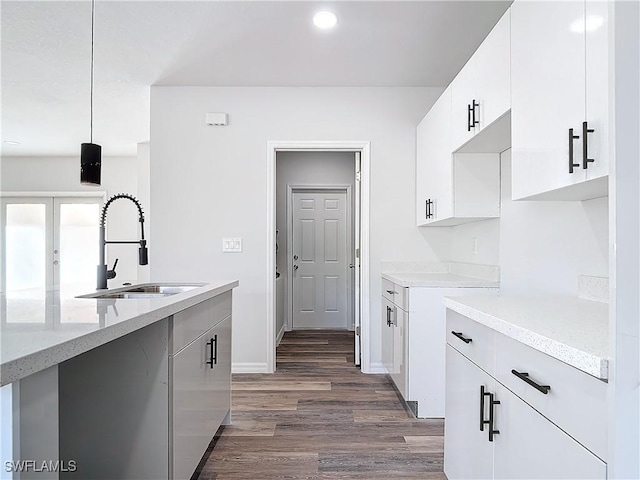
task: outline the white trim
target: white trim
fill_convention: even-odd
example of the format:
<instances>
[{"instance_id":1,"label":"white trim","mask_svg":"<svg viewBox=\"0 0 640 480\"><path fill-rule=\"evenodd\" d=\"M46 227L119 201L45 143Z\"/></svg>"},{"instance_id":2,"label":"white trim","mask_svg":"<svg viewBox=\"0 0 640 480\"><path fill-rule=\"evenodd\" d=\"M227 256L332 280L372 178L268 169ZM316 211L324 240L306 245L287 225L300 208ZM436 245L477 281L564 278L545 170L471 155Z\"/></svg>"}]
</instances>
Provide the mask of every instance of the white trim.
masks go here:
<instances>
[{"instance_id":1,"label":"white trim","mask_svg":"<svg viewBox=\"0 0 640 480\"><path fill-rule=\"evenodd\" d=\"M346 247L348 256L353 253L353 237L351 234L353 230L352 193L352 186L348 184L287 184L286 209L287 240L286 263L287 272L286 319L285 323L289 330L293 329L293 285L294 279L293 264L291 260L293 256L293 199L293 194L298 190L302 191L307 190L330 190L344 192L346 193L346 223L348 233L346 237L347 243ZM347 314L348 318L346 328L353 330L354 324L354 310L353 306L351 272L347 270L348 275L347 284L347 305L348 309ZM350 263L349 257L346 263Z\"/></svg>"},{"instance_id":2,"label":"white trim","mask_svg":"<svg viewBox=\"0 0 640 480\"><path fill-rule=\"evenodd\" d=\"M360 303L361 321L362 356L361 369L364 373L372 373L370 362L369 273L369 243L370 181L370 142L366 141L267 141L267 185L266 198L267 220L267 236L266 240L267 262L266 276L267 286L267 315L266 328L267 372L275 372L276 363L275 358L275 321L276 317L275 292L275 240L276 220L275 179L276 151L361 151L361 159L361 290Z\"/></svg>"},{"instance_id":3,"label":"white trim","mask_svg":"<svg viewBox=\"0 0 640 480\"><path fill-rule=\"evenodd\" d=\"M232 374L255 373L273 373L267 368L267 363L261 362L243 362L239 363L237 362L232 364Z\"/></svg>"},{"instance_id":4,"label":"white trim","mask_svg":"<svg viewBox=\"0 0 640 480\"><path fill-rule=\"evenodd\" d=\"M76 197L80 198L87 197L101 197L106 200L107 196L107 191L18 191L14 192L10 191L0 191L0 197L14 197L18 198L23 197L34 197L38 198L43 197Z\"/></svg>"},{"instance_id":5,"label":"white trim","mask_svg":"<svg viewBox=\"0 0 640 480\"><path fill-rule=\"evenodd\" d=\"M382 363L375 363L371 364L368 372L366 373L373 374L387 374L387 371Z\"/></svg>"}]
</instances>

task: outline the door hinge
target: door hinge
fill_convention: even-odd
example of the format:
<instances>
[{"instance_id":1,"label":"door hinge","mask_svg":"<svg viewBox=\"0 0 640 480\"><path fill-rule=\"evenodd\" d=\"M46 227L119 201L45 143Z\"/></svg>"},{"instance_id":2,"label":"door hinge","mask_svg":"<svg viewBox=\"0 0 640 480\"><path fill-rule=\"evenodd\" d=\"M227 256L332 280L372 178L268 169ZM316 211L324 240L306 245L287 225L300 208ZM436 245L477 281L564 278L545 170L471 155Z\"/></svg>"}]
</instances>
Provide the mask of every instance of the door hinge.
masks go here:
<instances>
[{"instance_id":1,"label":"door hinge","mask_svg":"<svg viewBox=\"0 0 640 480\"><path fill-rule=\"evenodd\" d=\"M356 181L361 181L361 173L362 172L358 171L356 173Z\"/></svg>"},{"instance_id":2,"label":"door hinge","mask_svg":"<svg viewBox=\"0 0 640 480\"><path fill-rule=\"evenodd\" d=\"M359 259L360 257L360 250L361 249L357 248L355 250L355 257Z\"/></svg>"},{"instance_id":3,"label":"door hinge","mask_svg":"<svg viewBox=\"0 0 640 480\"><path fill-rule=\"evenodd\" d=\"M356 326L355 333L356 336L360 336L360 326Z\"/></svg>"}]
</instances>

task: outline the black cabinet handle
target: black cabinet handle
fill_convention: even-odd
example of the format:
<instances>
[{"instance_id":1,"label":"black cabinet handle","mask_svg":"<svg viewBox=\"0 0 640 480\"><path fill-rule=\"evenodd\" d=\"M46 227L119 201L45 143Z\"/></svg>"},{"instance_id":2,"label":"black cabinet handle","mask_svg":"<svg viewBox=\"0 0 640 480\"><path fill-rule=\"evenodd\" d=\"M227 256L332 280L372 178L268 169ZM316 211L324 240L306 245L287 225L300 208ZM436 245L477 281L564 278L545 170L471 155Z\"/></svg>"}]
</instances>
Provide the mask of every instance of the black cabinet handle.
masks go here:
<instances>
[{"instance_id":1,"label":"black cabinet handle","mask_svg":"<svg viewBox=\"0 0 640 480\"><path fill-rule=\"evenodd\" d=\"M207 346L210 348L209 353L209 360L206 361L206 364L209 365L212 370L216 364L217 366L217 334L207 342Z\"/></svg>"},{"instance_id":2,"label":"black cabinet handle","mask_svg":"<svg viewBox=\"0 0 640 480\"><path fill-rule=\"evenodd\" d=\"M570 127L569 132L569 173L573 173L575 167L579 167L581 165L578 163L574 163L574 139L577 139L581 137L574 135L574 129Z\"/></svg>"},{"instance_id":3,"label":"black cabinet handle","mask_svg":"<svg viewBox=\"0 0 640 480\"><path fill-rule=\"evenodd\" d=\"M472 127L474 127L479 124L479 120L476 120L476 108L480 109L479 108L480 105L473 98L471 107L472 109Z\"/></svg>"},{"instance_id":4,"label":"black cabinet handle","mask_svg":"<svg viewBox=\"0 0 640 480\"><path fill-rule=\"evenodd\" d=\"M386 290L387 293L391 295L393 295L397 293L398 292L396 292L392 290Z\"/></svg>"},{"instance_id":5,"label":"black cabinet handle","mask_svg":"<svg viewBox=\"0 0 640 480\"><path fill-rule=\"evenodd\" d=\"M480 390L480 431L484 431L484 426L490 423L489 422L489 421L484 419L484 414L485 406L484 397L490 395L489 393L485 391L485 389L484 385L481 385Z\"/></svg>"},{"instance_id":6,"label":"black cabinet handle","mask_svg":"<svg viewBox=\"0 0 640 480\"><path fill-rule=\"evenodd\" d=\"M488 433L489 441L493 443L494 435L496 434L500 434L500 430L494 429L494 406L500 404L500 401L494 400L494 394L490 392L489 397L490 408L489 411L489 419L488 424L489 428Z\"/></svg>"},{"instance_id":7,"label":"black cabinet handle","mask_svg":"<svg viewBox=\"0 0 640 480\"><path fill-rule=\"evenodd\" d=\"M386 322L389 327L391 326L391 311L392 311L390 307L388 305L386 308L387 314L387 318Z\"/></svg>"},{"instance_id":8,"label":"black cabinet handle","mask_svg":"<svg viewBox=\"0 0 640 480\"><path fill-rule=\"evenodd\" d=\"M433 215L432 210L433 201L431 199L427 199L426 202L426 216L425 214L426 219L428 219L432 218Z\"/></svg>"},{"instance_id":9,"label":"black cabinet handle","mask_svg":"<svg viewBox=\"0 0 640 480\"><path fill-rule=\"evenodd\" d=\"M473 128L473 124L471 123L472 107L469 103L467 106L468 107L467 118L467 130L471 132L471 128Z\"/></svg>"},{"instance_id":10,"label":"black cabinet handle","mask_svg":"<svg viewBox=\"0 0 640 480\"><path fill-rule=\"evenodd\" d=\"M529 378L529 374L526 372L519 372L514 369L512 369L511 373L531 386L535 388L542 393L546 395L550 391L551 387L547 385L540 385Z\"/></svg>"},{"instance_id":11,"label":"black cabinet handle","mask_svg":"<svg viewBox=\"0 0 640 480\"><path fill-rule=\"evenodd\" d=\"M463 336L462 332L459 332L451 331L452 334L467 344L472 342L472 340L471 338L467 338Z\"/></svg>"},{"instance_id":12,"label":"black cabinet handle","mask_svg":"<svg viewBox=\"0 0 640 480\"><path fill-rule=\"evenodd\" d=\"M583 143L583 158L582 169L588 169L588 163L594 162L594 159L588 159L588 144L587 133L593 133L594 129L588 129L588 124L585 120L582 125Z\"/></svg>"}]
</instances>

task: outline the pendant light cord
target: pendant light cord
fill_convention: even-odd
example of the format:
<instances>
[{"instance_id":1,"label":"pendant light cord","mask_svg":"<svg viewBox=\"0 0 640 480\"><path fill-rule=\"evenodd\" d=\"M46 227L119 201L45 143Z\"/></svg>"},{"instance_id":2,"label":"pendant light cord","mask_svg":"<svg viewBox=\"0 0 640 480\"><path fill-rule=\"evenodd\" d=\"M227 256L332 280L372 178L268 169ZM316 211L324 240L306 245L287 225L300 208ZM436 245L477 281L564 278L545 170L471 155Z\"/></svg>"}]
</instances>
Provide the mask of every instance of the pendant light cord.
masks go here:
<instances>
[{"instance_id":1,"label":"pendant light cord","mask_svg":"<svg viewBox=\"0 0 640 480\"><path fill-rule=\"evenodd\" d=\"M92 0L92 10L91 33L91 64L90 87L90 143L93 143L93 99L94 77L94 34L95 12L95 0Z\"/></svg>"}]
</instances>

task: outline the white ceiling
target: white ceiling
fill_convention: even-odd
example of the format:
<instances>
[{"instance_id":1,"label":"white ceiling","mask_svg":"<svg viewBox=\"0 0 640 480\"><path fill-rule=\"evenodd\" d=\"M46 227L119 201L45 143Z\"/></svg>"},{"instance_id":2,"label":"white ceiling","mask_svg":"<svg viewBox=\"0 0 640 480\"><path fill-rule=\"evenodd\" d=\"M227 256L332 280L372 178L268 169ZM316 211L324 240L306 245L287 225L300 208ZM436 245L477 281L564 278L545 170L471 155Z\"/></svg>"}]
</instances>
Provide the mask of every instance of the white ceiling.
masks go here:
<instances>
[{"instance_id":1,"label":"white ceiling","mask_svg":"<svg viewBox=\"0 0 640 480\"><path fill-rule=\"evenodd\" d=\"M509 1L313 1L124 1L96 0L94 120L94 142L103 145L103 155L135 155L137 143L149 140L149 85L267 86L446 86L508 7ZM79 156L80 143L89 141L89 95L91 1L1 1L1 51L2 155ZM331 32L317 30L310 21L318 9L329 9L338 14L338 26ZM20 141L18 146L4 144L6 140Z\"/></svg>"}]
</instances>

